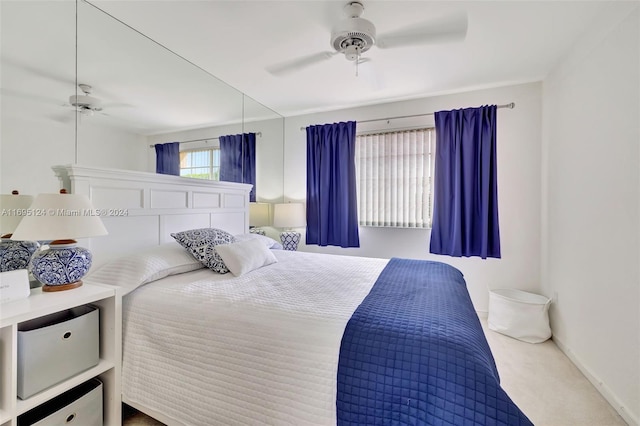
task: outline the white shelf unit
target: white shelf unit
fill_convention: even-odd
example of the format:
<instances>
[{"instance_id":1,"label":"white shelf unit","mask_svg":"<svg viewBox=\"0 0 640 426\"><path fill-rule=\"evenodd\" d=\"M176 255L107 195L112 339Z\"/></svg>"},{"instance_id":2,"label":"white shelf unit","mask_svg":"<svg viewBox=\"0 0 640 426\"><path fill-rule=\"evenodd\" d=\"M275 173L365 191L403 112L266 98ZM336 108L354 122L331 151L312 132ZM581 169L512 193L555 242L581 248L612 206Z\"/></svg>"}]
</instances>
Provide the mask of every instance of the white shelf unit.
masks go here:
<instances>
[{"instance_id":1,"label":"white shelf unit","mask_svg":"<svg viewBox=\"0 0 640 426\"><path fill-rule=\"evenodd\" d=\"M103 398L104 424L108 426L121 424L121 299L120 289L114 286L89 284L85 284L78 288L66 291L43 293L40 288L32 289L29 298L0 304L0 426L17 426L17 417L62 393L96 376L103 382ZM86 371L80 373L25 400L17 399L17 335L19 323L79 306L89 304L100 307L100 348L98 365Z\"/></svg>"}]
</instances>

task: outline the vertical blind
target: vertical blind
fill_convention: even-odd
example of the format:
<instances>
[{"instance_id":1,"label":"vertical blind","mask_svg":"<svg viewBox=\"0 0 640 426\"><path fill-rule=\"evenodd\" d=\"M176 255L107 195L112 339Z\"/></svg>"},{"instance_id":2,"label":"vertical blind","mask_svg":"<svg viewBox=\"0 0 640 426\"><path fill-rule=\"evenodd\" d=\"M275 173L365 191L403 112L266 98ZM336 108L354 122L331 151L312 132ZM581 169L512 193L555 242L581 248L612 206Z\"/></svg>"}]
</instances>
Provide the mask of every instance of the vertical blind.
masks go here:
<instances>
[{"instance_id":1,"label":"vertical blind","mask_svg":"<svg viewBox=\"0 0 640 426\"><path fill-rule=\"evenodd\" d=\"M433 151L435 136L435 129L419 129L375 134L367 134L356 136L356 169L358 184L358 210L359 222L361 226L427 228L431 226L431 203L433 160Z\"/></svg>"}]
</instances>

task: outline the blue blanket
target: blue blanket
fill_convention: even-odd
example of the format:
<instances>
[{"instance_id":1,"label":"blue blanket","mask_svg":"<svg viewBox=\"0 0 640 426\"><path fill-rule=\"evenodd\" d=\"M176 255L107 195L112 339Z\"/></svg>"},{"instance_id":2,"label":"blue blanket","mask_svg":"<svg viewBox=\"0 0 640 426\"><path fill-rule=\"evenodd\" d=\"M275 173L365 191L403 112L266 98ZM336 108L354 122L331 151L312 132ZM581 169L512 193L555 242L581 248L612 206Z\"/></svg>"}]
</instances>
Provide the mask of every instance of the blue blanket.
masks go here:
<instances>
[{"instance_id":1,"label":"blue blanket","mask_svg":"<svg viewBox=\"0 0 640 426\"><path fill-rule=\"evenodd\" d=\"M532 425L530 421L513 402L500 386L495 362L474 309L461 272L445 263L393 258L385 267L369 294L354 313L346 327L340 348L337 382L337 420L339 425Z\"/></svg>"}]
</instances>

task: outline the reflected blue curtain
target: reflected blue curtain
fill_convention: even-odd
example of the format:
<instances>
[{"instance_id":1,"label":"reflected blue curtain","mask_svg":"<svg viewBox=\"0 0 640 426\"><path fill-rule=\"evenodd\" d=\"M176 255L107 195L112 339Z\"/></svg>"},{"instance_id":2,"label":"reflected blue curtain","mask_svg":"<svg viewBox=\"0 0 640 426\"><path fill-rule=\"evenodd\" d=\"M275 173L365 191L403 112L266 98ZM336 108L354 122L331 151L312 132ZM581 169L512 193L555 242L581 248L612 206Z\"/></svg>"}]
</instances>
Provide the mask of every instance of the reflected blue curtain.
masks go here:
<instances>
[{"instance_id":1,"label":"reflected blue curtain","mask_svg":"<svg viewBox=\"0 0 640 426\"><path fill-rule=\"evenodd\" d=\"M322 125L310 126L306 128L307 138L307 222L306 243L324 246L359 247L356 188L355 157L355 144L356 122L352 121Z\"/></svg>"},{"instance_id":2,"label":"reflected blue curtain","mask_svg":"<svg viewBox=\"0 0 640 426\"><path fill-rule=\"evenodd\" d=\"M430 252L458 257L478 256L484 259L488 257L501 258L498 217L496 147L496 117L497 107L493 105L449 111L435 112L436 135L433 224L431 233Z\"/></svg>"},{"instance_id":3,"label":"reflected blue curtain","mask_svg":"<svg viewBox=\"0 0 640 426\"><path fill-rule=\"evenodd\" d=\"M250 202L256 202L256 133L244 133L246 134L229 135L220 137L220 180L223 181L253 184L253 187L250 193Z\"/></svg>"},{"instance_id":4,"label":"reflected blue curtain","mask_svg":"<svg viewBox=\"0 0 640 426\"><path fill-rule=\"evenodd\" d=\"M180 165L179 142L170 142L172 143L159 144L155 144L156 158L156 173L180 176Z\"/></svg>"}]
</instances>

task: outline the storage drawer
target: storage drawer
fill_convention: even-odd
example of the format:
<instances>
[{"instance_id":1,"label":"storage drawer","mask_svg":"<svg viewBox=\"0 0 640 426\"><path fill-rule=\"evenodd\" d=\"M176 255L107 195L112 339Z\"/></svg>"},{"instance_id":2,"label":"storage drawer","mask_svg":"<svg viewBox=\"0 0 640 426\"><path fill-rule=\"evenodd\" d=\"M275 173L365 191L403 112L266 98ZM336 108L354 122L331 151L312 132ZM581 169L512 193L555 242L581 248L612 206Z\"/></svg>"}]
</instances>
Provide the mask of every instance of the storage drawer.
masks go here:
<instances>
[{"instance_id":1,"label":"storage drawer","mask_svg":"<svg viewBox=\"0 0 640 426\"><path fill-rule=\"evenodd\" d=\"M18 328L17 392L18 398L25 399L39 392L98 364L99 360L99 309L92 306L82 306L21 323Z\"/></svg>"},{"instance_id":2,"label":"storage drawer","mask_svg":"<svg viewBox=\"0 0 640 426\"><path fill-rule=\"evenodd\" d=\"M62 425L79 426L98 426L103 425L103 387L101 382L95 379L88 381L29 411L18 418L18 426L58 426Z\"/></svg>"}]
</instances>

